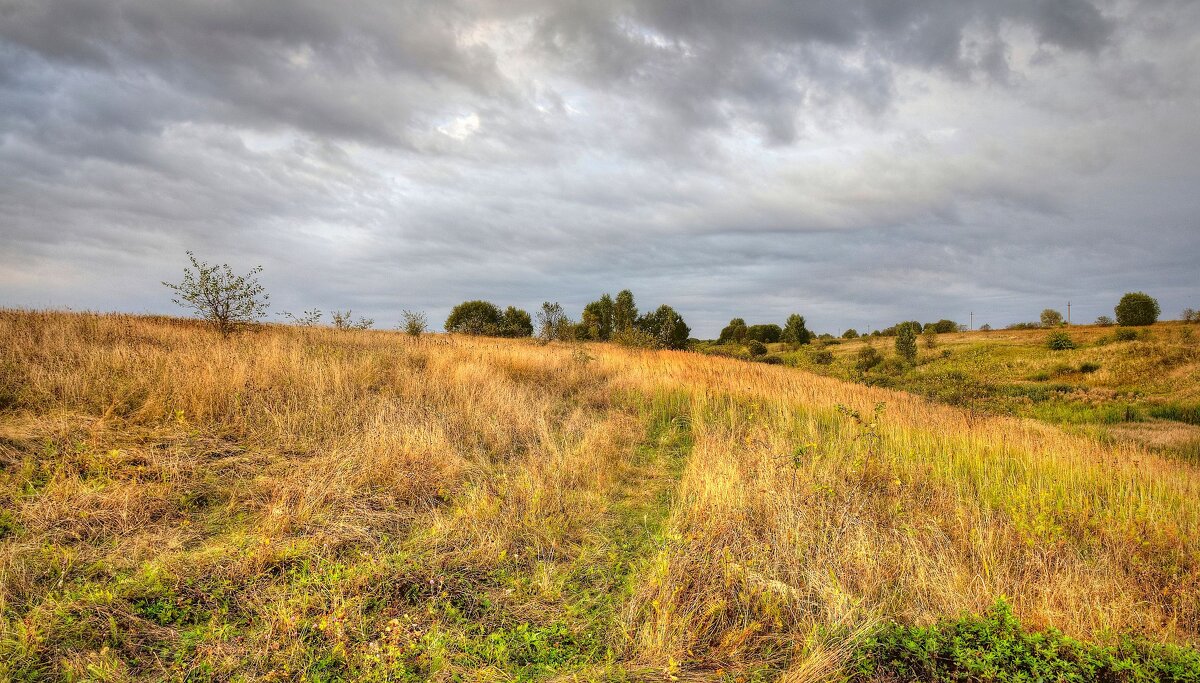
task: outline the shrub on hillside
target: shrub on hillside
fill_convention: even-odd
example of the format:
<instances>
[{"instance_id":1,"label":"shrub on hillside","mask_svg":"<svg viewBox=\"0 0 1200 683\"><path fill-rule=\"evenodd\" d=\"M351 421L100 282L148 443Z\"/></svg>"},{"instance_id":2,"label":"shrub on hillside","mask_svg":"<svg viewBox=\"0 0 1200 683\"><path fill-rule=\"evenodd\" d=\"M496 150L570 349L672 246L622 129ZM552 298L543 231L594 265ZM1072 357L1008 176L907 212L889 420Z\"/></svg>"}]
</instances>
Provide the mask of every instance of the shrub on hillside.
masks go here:
<instances>
[{"instance_id":1,"label":"shrub on hillside","mask_svg":"<svg viewBox=\"0 0 1200 683\"><path fill-rule=\"evenodd\" d=\"M330 313L335 329L342 330L366 330L371 328L374 324L374 320L369 318L359 317L357 320L352 317L352 310L348 310L344 312L335 310Z\"/></svg>"},{"instance_id":2,"label":"shrub on hillside","mask_svg":"<svg viewBox=\"0 0 1200 683\"><path fill-rule=\"evenodd\" d=\"M915 331L913 327L909 325L904 325L899 327L895 342L895 349L898 356L908 362L915 362L917 354L917 347Z\"/></svg>"},{"instance_id":3,"label":"shrub on hillside","mask_svg":"<svg viewBox=\"0 0 1200 683\"><path fill-rule=\"evenodd\" d=\"M1076 346L1069 334L1065 332L1054 332L1047 337L1046 346L1053 351L1074 349Z\"/></svg>"},{"instance_id":4,"label":"shrub on hillside","mask_svg":"<svg viewBox=\"0 0 1200 683\"><path fill-rule=\"evenodd\" d=\"M401 329L408 335L414 337L418 337L426 331L428 327L427 317L423 312L419 312L404 310L401 316Z\"/></svg>"},{"instance_id":5,"label":"shrub on hillside","mask_svg":"<svg viewBox=\"0 0 1200 683\"><path fill-rule=\"evenodd\" d=\"M872 346L865 346L857 352L855 363L855 369L860 372L867 372L880 364L883 360L882 354Z\"/></svg>"},{"instance_id":6,"label":"shrub on hillside","mask_svg":"<svg viewBox=\"0 0 1200 683\"><path fill-rule=\"evenodd\" d=\"M750 355L756 357L766 355L768 349L763 343L756 340L751 340L747 345Z\"/></svg>"},{"instance_id":7,"label":"shrub on hillside","mask_svg":"<svg viewBox=\"0 0 1200 683\"><path fill-rule=\"evenodd\" d=\"M809 357L811 362L818 365L828 365L833 363L834 359L833 353L826 349L822 348L820 349L814 349L810 352Z\"/></svg>"},{"instance_id":8,"label":"shrub on hillside","mask_svg":"<svg viewBox=\"0 0 1200 683\"><path fill-rule=\"evenodd\" d=\"M444 324L444 329L448 332L475 335L494 335L499 333L503 315L498 307L490 302L481 300L465 301L453 308Z\"/></svg>"},{"instance_id":9,"label":"shrub on hillside","mask_svg":"<svg viewBox=\"0 0 1200 683\"><path fill-rule=\"evenodd\" d=\"M1190 308L1186 308L1182 311L1181 318L1182 321L1190 323L1200 323L1200 311Z\"/></svg>"},{"instance_id":10,"label":"shrub on hillside","mask_svg":"<svg viewBox=\"0 0 1200 683\"><path fill-rule=\"evenodd\" d=\"M1118 324L1122 326L1145 326L1154 324L1161 313L1161 309L1156 299L1143 292L1132 292L1125 294L1115 308L1116 319Z\"/></svg>"},{"instance_id":11,"label":"shrub on hillside","mask_svg":"<svg viewBox=\"0 0 1200 683\"><path fill-rule=\"evenodd\" d=\"M223 336L228 336L238 328L256 321L264 315L269 305L269 296L255 276L263 270L261 266L253 268L245 275L235 275L228 264L216 265L198 261L192 251L187 251L192 268L185 268L184 277L179 283L161 282L174 292L173 303L190 310L209 323Z\"/></svg>"},{"instance_id":12,"label":"shrub on hillside","mask_svg":"<svg viewBox=\"0 0 1200 683\"><path fill-rule=\"evenodd\" d=\"M1115 321L1110 317L1105 315L1101 315L1095 320L1095 325L1100 326L1111 326L1115 325Z\"/></svg>"},{"instance_id":13,"label":"shrub on hillside","mask_svg":"<svg viewBox=\"0 0 1200 683\"><path fill-rule=\"evenodd\" d=\"M854 339L860 336L856 329L852 328L848 328L842 335L842 339Z\"/></svg>"},{"instance_id":14,"label":"shrub on hillside","mask_svg":"<svg viewBox=\"0 0 1200 683\"><path fill-rule=\"evenodd\" d=\"M1128 329L1120 329L1114 332L1113 337L1117 342L1133 341L1138 339L1138 333L1136 330Z\"/></svg>"}]
</instances>

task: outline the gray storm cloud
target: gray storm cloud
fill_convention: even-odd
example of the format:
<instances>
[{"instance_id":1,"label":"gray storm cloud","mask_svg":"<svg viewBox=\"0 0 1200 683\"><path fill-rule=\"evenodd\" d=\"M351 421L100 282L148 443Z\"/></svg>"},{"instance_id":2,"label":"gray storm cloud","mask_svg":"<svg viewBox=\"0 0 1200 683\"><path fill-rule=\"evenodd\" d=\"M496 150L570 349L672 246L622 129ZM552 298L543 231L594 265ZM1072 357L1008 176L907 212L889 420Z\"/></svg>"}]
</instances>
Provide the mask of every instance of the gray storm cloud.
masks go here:
<instances>
[{"instance_id":1,"label":"gray storm cloud","mask_svg":"<svg viewBox=\"0 0 1200 683\"><path fill-rule=\"evenodd\" d=\"M882 326L900 319L947 317L999 324L1029 318L1070 298L1087 318L1107 312L1125 289L1144 289L1158 295L1168 316L1197 301L1195 263L1200 253L1200 128L1200 2L858 0L819 2L618 1L254 2L123 0L0 0L0 305L171 311L160 281L178 275L185 250L242 267L261 263L277 309L350 308L388 324L405 308L427 309L435 321L464 297L530 306L552 298L575 310L602 292L632 287L643 305L671 302L703 337L734 316L769 322L799 310L820 330Z\"/></svg>"}]
</instances>

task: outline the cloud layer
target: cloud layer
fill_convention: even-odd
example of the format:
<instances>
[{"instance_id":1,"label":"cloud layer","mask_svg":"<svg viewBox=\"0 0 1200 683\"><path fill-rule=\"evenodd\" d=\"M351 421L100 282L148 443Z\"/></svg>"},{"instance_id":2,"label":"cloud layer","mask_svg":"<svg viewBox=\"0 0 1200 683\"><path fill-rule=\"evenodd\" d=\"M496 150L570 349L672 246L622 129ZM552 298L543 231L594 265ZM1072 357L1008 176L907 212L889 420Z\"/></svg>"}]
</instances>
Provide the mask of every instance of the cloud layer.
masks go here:
<instances>
[{"instance_id":1,"label":"cloud layer","mask_svg":"<svg viewBox=\"0 0 1200 683\"><path fill-rule=\"evenodd\" d=\"M1194 266L1200 252L1200 127L1200 6L1193 2L847 0L823 2L625 0L608 3L531 0L212 2L208 0L0 0L0 305L170 311L169 295L157 282L178 276L185 249L244 268L261 263L277 310L349 308L389 324L403 308L427 310L436 321L458 300L481 297L531 307L553 298L576 310L602 292L632 287L644 307L670 301L702 336L713 335L729 317L773 322L799 310L821 330L880 327L908 317L1007 323L1071 301L1081 319L1109 312L1122 291L1141 288L1159 296L1168 315L1198 302Z\"/></svg>"}]
</instances>

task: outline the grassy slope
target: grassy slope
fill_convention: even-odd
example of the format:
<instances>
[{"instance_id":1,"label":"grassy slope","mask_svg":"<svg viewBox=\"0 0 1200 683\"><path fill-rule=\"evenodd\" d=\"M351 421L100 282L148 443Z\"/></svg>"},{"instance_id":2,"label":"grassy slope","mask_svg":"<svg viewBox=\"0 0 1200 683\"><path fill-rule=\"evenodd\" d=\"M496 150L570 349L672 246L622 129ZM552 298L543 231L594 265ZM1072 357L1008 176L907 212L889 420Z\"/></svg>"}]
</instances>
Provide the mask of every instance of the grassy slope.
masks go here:
<instances>
[{"instance_id":1,"label":"grassy slope","mask_svg":"<svg viewBox=\"0 0 1200 683\"><path fill-rule=\"evenodd\" d=\"M1079 348L1057 352L1046 348L1046 330L1011 330L937 335L935 348L928 348L921 338L917 368L906 372L889 372L885 366L864 374L855 370L855 358L864 345L872 345L885 356L894 355L893 338L848 340L826 348L833 353L833 364L813 363L810 349L793 354L780 345L777 351L789 364L831 376L911 391L945 403L990 413L1030 417L1119 441L1129 441L1200 463L1200 327L1178 323L1161 323L1152 327L1125 331L1137 333L1137 340L1117 341L1118 327L1075 326L1068 331Z\"/></svg>"},{"instance_id":2,"label":"grassy slope","mask_svg":"<svg viewBox=\"0 0 1200 683\"><path fill-rule=\"evenodd\" d=\"M0 679L482 680L774 676L813 681L841 670L867 628L886 618L920 625L964 611L983 612L1004 594L1024 623L1103 644L1131 631L1167 642L1196 643L1200 637L1200 473L1185 463L1026 421L982 417L903 394L775 367L688 354L435 337L412 340L395 333L270 328L223 341L187 322L133 317L1 312L0 328Z\"/></svg>"}]
</instances>

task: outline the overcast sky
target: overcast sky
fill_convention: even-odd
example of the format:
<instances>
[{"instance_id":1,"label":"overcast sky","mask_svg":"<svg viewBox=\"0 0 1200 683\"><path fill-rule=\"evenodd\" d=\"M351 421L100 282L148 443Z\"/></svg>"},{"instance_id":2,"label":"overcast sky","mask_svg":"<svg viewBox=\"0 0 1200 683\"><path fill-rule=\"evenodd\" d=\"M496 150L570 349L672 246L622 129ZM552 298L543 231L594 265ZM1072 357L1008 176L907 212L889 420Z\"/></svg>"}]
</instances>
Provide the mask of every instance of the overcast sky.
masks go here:
<instances>
[{"instance_id":1,"label":"overcast sky","mask_svg":"<svg viewBox=\"0 0 1200 683\"><path fill-rule=\"evenodd\" d=\"M475 297L532 309L545 299L561 301L572 315L601 293L631 288L643 309L669 302L703 338L737 315L758 324L801 312L818 331L877 328L910 317L1005 325L1072 302L1076 322L1109 313L1123 291L1144 290L1159 298L1167 318L1200 304L1200 5L1196 0L827 0L608 0L244 1L224 0L0 0L0 305L151 312L175 310L160 280L180 278L187 250L242 270L261 263L274 314L286 310L350 308L392 327L403 309L425 310L438 326L453 303Z\"/></svg>"}]
</instances>

